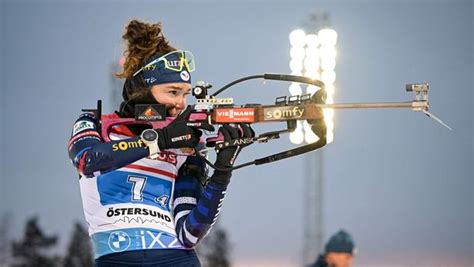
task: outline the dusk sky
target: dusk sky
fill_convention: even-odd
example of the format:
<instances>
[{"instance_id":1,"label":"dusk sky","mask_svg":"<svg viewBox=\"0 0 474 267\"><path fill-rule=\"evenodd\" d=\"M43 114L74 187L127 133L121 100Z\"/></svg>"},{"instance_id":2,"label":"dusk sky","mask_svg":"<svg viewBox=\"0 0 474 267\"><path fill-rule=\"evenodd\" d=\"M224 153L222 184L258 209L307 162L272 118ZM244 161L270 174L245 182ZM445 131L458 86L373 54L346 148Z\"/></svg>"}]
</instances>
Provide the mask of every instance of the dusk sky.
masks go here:
<instances>
[{"instance_id":1,"label":"dusk sky","mask_svg":"<svg viewBox=\"0 0 474 267\"><path fill-rule=\"evenodd\" d=\"M82 109L95 107L97 99L103 99L105 112L111 112L117 108L112 104L113 94L120 94L121 90L112 91L111 67L119 61L123 47L121 40L124 25L133 18L163 23L164 33L174 47L193 51L198 68L193 74L193 81L204 80L218 87L243 76L267 73L289 73L290 47L288 35L293 29L301 28L312 12L328 12L332 26L338 33L335 102L410 101L414 95L405 92L405 83L426 82L430 84L430 110L452 127L450 131L424 115L407 110L336 110L335 115L335 141L317 152L322 155L323 189L323 227L325 239L342 227L351 233L359 250L353 264L360 266L472 266L474 262L474 174L473 109L474 13L472 0L273 1L102 1L80 0L58 1L0 0L0 175L1 213L10 215L11 238L20 238L26 219L38 214L40 224L48 234L59 234L62 247L66 246L74 221L84 222L77 175L68 158L66 146L74 122ZM235 172L223 207L221 226L227 230L233 246L232 255L234 266L302 266L305 202L303 195L308 157L300 156L272 164L249 167ZM237 104L254 103L271 104L277 96L288 95L288 83L252 81L235 87L222 95L236 98ZM280 140L265 144L257 144L242 152L239 161L247 161L292 147L284 135ZM283 123L269 126L255 125L256 132L284 127Z\"/></svg>"}]
</instances>

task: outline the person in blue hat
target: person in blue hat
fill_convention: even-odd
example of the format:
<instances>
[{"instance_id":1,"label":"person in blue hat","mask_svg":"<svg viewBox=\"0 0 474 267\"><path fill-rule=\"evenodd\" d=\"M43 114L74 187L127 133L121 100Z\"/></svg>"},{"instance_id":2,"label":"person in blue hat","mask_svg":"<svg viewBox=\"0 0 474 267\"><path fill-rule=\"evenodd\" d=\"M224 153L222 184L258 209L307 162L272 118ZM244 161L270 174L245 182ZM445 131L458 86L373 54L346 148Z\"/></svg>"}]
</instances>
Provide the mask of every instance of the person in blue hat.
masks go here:
<instances>
[{"instance_id":1,"label":"person in blue hat","mask_svg":"<svg viewBox=\"0 0 474 267\"><path fill-rule=\"evenodd\" d=\"M320 255L315 263L310 267L349 267L352 265L352 261L356 251L354 242L350 234L343 230L341 230L336 233L332 235L326 244L324 254Z\"/></svg>"},{"instance_id":2,"label":"person in blue hat","mask_svg":"<svg viewBox=\"0 0 474 267\"><path fill-rule=\"evenodd\" d=\"M191 73L195 68L194 58L191 52L174 48L163 35L161 24L132 20L127 24L123 38L126 43L125 60L122 71L115 76L124 78L123 101L116 113L99 116L95 113L84 112L74 123L68 145L69 158L78 172L83 208L94 250L95 266L101 267L112 266L201 266L194 248L210 230L219 215L232 174L230 170L244 145L231 145L218 151L214 165L219 168L208 178L203 159L196 156L196 148L202 144L202 130L214 130L213 126L204 122L194 122L190 120L191 107L186 105L186 98L192 89ZM225 124L218 129L224 138L223 142L230 142L235 139L255 137L253 130L246 124L231 125ZM162 116L164 127L153 127L153 122L145 123L134 119L137 112L146 116ZM153 105L162 108L166 114L154 112ZM144 113L137 108L145 105Z\"/></svg>"}]
</instances>

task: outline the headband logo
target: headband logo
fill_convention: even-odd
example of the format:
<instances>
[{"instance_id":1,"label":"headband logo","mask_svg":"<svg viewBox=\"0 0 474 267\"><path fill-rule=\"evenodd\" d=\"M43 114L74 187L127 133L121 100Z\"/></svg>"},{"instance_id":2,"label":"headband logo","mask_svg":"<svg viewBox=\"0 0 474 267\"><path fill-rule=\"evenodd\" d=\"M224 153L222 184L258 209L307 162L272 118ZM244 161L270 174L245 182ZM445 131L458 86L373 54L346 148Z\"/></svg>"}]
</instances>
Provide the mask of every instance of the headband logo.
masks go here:
<instances>
[{"instance_id":1,"label":"headband logo","mask_svg":"<svg viewBox=\"0 0 474 267\"><path fill-rule=\"evenodd\" d=\"M189 81L190 77L189 73L186 71L182 71L180 74L181 79L184 81Z\"/></svg>"},{"instance_id":2,"label":"headband logo","mask_svg":"<svg viewBox=\"0 0 474 267\"><path fill-rule=\"evenodd\" d=\"M174 67L181 67L182 65L182 60L168 60L168 62L169 66Z\"/></svg>"},{"instance_id":3,"label":"headband logo","mask_svg":"<svg viewBox=\"0 0 474 267\"><path fill-rule=\"evenodd\" d=\"M157 69L157 65L155 64L150 64L152 65L148 65L143 68L143 69L148 71L152 71Z\"/></svg>"},{"instance_id":4,"label":"headband logo","mask_svg":"<svg viewBox=\"0 0 474 267\"><path fill-rule=\"evenodd\" d=\"M157 80L153 77L149 78L147 78L143 79L147 82L145 83L151 84L155 82Z\"/></svg>"}]
</instances>

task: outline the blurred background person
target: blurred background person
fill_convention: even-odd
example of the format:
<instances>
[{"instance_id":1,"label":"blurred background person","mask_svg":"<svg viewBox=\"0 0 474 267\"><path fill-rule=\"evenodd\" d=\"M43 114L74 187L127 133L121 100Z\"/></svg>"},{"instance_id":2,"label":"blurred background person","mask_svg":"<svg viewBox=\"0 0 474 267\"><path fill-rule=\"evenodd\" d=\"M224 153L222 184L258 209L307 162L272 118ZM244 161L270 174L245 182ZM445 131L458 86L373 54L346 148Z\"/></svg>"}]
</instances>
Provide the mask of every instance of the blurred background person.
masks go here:
<instances>
[{"instance_id":1,"label":"blurred background person","mask_svg":"<svg viewBox=\"0 0 474 267\"><path fill-rule=\"evenodd\" d=\"M317 260L311 267L351 267L352 263L356 251L354 242L350 234L343 230L341 230L336 233L332 235L328 241L325 246L324 254L320 254Z\"/></svg>"}]
</instances>

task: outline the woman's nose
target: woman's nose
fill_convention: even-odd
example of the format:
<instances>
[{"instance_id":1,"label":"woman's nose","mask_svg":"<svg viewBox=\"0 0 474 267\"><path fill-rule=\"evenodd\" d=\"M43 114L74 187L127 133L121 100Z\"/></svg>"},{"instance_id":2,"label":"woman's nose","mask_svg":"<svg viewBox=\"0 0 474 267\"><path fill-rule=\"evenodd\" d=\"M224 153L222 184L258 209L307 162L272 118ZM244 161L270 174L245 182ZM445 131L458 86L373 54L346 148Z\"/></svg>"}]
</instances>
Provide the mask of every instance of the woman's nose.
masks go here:
<instances>
[{"instance_id":1,"label":"woman's nose","mask_svg":"<svg viewBox=\"0 0 474 267\"><path fill-rule=\"evenodd\" d=\"M185 107L186 103L185 97L180 97L177 102L176 105L177 108L183 109Z\"/></svg>"}]
</instances>

